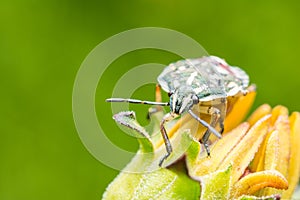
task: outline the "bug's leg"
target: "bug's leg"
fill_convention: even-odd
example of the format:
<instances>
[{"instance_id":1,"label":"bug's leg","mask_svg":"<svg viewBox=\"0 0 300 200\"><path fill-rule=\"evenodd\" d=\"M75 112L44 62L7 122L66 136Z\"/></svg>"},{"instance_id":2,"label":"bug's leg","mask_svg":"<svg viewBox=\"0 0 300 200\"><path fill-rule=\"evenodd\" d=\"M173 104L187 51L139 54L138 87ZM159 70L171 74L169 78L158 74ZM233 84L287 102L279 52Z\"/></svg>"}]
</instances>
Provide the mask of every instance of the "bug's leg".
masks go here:
<instances>
[{"instance_id":1,"label":"bug's leg","mask_svg":"<svg viewBox=\"0 0 300 200\"><path fill-rule=\"evenodd\" d=\"M161 167L165 159L167 159L169 157L173 150L172 151L172 146L171 144L165 128L164 126L165 122L170 121L168 120L175 118L169 113L165 115L162 120L160 124L160 128L161 134L163 138L165 144L166 150L167 151L166 155L163 156L159 163L160 168Z\"/></svg>"},{"instance_id":2,"label":"bug's leg","mask_svg":"<svg viewBox=\"0 0 300 200\"><path fill-rule=\"evenodd\" d=\"M204 107L206 110L206 114L210 114L212 117L211 123L209 124L213 127L216 127L218 121L220 117L220 110L214 107L210 106L211 107ZM200 141L204 146L208 156L210 156L210 152L208 142L209 136L210 138L211 131L208 129L207 129L203 136L200 140Z\"/></svg>"},{"instance_id":3,"label":"bug's leg","mask_svg":"<svg viewBox=\"0 0 300 200\"><path fill-rule=\"evenodd\" d=\"M222 134L224 131L224 121L226 116L227 110L227 100L226 98L222 98L221 100L220 109L219 107L220 112L220 116L218 120L218 121L220 128L220 133Z\"/></svg>"},{"instance_id":4,"label":"bug's leg","mask_svg":"<svg viewBox=\"0 0 300 200\"><path fill-rule=\"evenodd\" d=\"M214 107L214 106L201 107L200 109L200 113L208 114L212 116L212 121L211 119L210 125L215 128L218 123L219 123L220 130L220 134L222 134L224 130L224 119L226 114L226 110L227 102L226 98L221 98L220 101L221 102ZM209 157L210 155L210 151L208 145L208 140L211 133L211 132L208 128L200 140L201 143L203 143L205 148L208 155Z\"/></svg>"},{"instance_id":5,"label":"bug's leg","mask_svg":"<svg viewBox=\"0 0 300 200\"><path fill-rule=\"evenodd\" d=\"M221 119L221 115L219 119L220 133L223 134L224 130L224 120Z\"/></svg>"},{"instance_id":6,"label":"bug's leg","mask_svg":"<svg viewBox=\"0 0 300 200\"><path fill-rule=\"evenodd\" d=\"M201 124L213 133L216 137L221 138L222 138L222 135L213 127L208 123L200 118L197 114L193 113L193 111L192 110L188 110L188 113Z\"/></svg>"}]
</instances>

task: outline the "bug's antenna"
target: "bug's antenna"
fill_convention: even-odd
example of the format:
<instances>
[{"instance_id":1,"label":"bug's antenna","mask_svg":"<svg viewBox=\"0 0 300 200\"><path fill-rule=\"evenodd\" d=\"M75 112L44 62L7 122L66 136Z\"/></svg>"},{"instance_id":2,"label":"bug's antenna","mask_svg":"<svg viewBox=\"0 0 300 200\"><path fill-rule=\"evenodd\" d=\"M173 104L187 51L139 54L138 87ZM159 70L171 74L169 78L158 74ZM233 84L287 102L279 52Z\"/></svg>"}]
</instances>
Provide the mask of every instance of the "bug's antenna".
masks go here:
<instances>
[{"instance_id":1,"label":"bug's antenna","mask_svg":"<svg viewBox=\"0 0 300 200\"><path fill-rule=\"evenodd\" d=\"M145 104L152 105L165 106L169 106L169 102L157 102L149 101L145 101L134 99L117 98L110 98L105 100L107 101L105 102L125 102L137 104Z\"/></svg>"},{"instance_id":2,"label":"bug's antenna","mask_svg":"<svg viewBox=\"0 0 300 200\"><path fill-rule=\"evenodd\" d=\"M191 111L193 110L188 110L189 114L195 119L199 122L205 127L209 129L214 135L220 139L222 138L222 136L216 129L211 126L205 121L200 118L196 114Z\"/></svg>"}]
</instances>

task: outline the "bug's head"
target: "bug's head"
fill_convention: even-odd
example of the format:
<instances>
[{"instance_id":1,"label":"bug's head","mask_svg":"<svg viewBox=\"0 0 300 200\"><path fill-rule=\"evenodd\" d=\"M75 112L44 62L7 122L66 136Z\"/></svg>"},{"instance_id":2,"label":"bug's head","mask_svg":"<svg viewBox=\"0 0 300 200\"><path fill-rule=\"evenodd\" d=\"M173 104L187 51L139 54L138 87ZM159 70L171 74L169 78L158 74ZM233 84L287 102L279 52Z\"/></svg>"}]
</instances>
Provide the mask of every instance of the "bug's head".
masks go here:
<instances>
[{"instance_id":1,"label":"bug's head","mask_svg":"<svg viewBox=\"0 0 300 200\"><path fill-rule=\"evenodd\" d=\"M170 111L176 114L181 114L187 111L193 107L193 105L198 104L199 102L199 100L197 96L193 91L189 91L185 90L184 92L181 92L181 90L175 90L170 96Z\"/></svg>"}]
</instances>

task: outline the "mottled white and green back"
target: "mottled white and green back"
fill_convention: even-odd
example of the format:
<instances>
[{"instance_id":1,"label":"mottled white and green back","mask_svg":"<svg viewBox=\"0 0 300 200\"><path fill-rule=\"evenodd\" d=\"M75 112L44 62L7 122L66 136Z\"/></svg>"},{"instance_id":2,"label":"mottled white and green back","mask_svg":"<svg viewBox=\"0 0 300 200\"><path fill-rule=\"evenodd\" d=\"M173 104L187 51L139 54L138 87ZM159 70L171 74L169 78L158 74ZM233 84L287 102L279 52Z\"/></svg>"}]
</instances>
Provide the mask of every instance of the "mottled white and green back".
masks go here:
<instances>
[{"instance_id":1,"label":"mottled white and green back","mask_svg":"<svg viewBox=\"0 0 300 200\"><path fill-rule=\"evenodd\" d=\"M210 56L194 59L181 60L167 66L164 70L158 77L158 82L165 91L169 93L173 93L174 91L178 90L182 93L193 91L198 97L200 101L210 101L219 98L225 98L229 96L233 96L241 92L245 92L249 84L249 78L247 74L241 69L237 67L229 66L224 60L219 58L215 56Z\"/></svg>"}]
</instances>

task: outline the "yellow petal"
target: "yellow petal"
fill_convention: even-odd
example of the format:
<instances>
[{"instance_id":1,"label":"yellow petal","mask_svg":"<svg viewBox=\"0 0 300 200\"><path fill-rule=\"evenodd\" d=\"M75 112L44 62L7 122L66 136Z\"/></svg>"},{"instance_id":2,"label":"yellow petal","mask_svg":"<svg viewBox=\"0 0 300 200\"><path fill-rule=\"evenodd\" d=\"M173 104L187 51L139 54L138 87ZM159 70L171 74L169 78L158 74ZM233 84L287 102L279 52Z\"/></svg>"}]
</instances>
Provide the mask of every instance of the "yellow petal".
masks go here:
<instances>
[{"instance_id":1,"label":"yellow petal","mask_svg":"<svg viewBox=\"0 0 300 200\"><path fill-rule=\"evenodd\" d=\"M268 196L261 196L259 197L251 195L244 195L240 196L237 200L275 200L280 199L280 195L276 194Z\"/></svg>"},{"instance_id":2,"label":"yellow petal","mask_svg":"<svg viewBox=\"0 0 300 200\"><path fill-rule=\"evenodd\" d=\"M265 171L257 172L247 175L238 181L233 187L231 191L231 197L230 199L236 198L242 195L247 194L245 195L253 194L259 190L266 187L270 187L280 189L287 189L288 187L288 183L285 177L279 172L275 170L269 170Z\"/></svg>"},{"instance_id":3,"label":"yellow petal","mask_svg":"<svg viewBox=\"0 0 300 200\"><path fill-rule=\"evenodd\" d=\"M200 155L198 160L193 167L193 169L190 169L190 174L193 176L202 176L215 171L229 153L240 141L245 135L247 132L249 128L249 124L247 123L243 123L237 127L227 134L221 139L214 144L211 148L211 156L207 158L206 152L204 152Z\"/></svg>"},{"instance_id":4,"label":"yellow petal","mask_svg":"<svg viewBox=\"0 0 300 200\"><path fill-rule=\"evenodd\" d=\"M291 149L289 166L288 171L288 178L289 186L288 190L283 192L282 197L284 199L290 199L297 185L299 178L300 158L300 147L299 149L300 141L300 113L296 112L294 112L290 117L291 134L290 135Z\"/></svg>"},{"instance_id":5,"label":"yellow petal","mask_svg":"<svg viewBox=\"0 0 300 200\"><path fill-rule=\"evenodd\" d=\"M273 126L270 130L278 131L278 139L279 143L278 154L277 164L274 164L276 170L280 172L282 174L287 178L288 178L288 171L290 155L290 128L289 124L288 111L285 107L281 106L276 106L272 111L272 118L271 118ZM270 195L275 193L279 193L281 194L283 192L272 188L266 188L260 192L260 194L265 195ZM265 154L265 159L266 160L270 159L266 157L267 156L274 156L270 154L269 155ZM267 169L268 166L265 166L262 168ZM264 162L267 163L267 161Z\"/></svg>"},{"instance_id":6,"label":"yellow petal","mask_svg":"<svg viewBox=\"0 0 300 200\"><path fill-rule=\"evenodd\" d=\"M278 163L276 167L276 169L280 172L286 177L288 172L290 153L290 134L289 119L287 113L286 114L280 115L278 117L274 125L274 130L276 130L278 131L279 141L279 152Z\"/></svg>"},{"instance_id":7,"label":"yellow petal","mask_svg":"<svg viewBox=\"0 0 300 200\"><path fill-rule=\"evenodd\" d=\"M277 130L273 131L272 131L269 138L268 138L266 147L264 165L264 170L269 170L276 169L276 168L279 163L279 134Z\"/></svg>"},{"instance_id":8,"label":"yellow petal","mask_svg":"<svg viewBox=\"0 0 300 200\"><path fill-rule=\"evenodd\" d=\"M251 126L253 125L260 119L266 115L271 113L272 109L268 104L264 104L262 105L255 110L248 119L247 121L249 122Z\"/></svg>"},{"instance_id":9,"label":"yellow petal","mask_svg":"<svg viewBox=\"0 0 300 200\"><path fill-rule=\"evenodd\" d=\"M250 166L250 170L254 172L261 171L263 170L264 162L264 155L267 138L269 137L269 135L268 133L265 139L255 156ZM271 113L272 109L268 104L264 104L262 105L256 109L248 119L247 121L251 124L249 125L254 125L258 120L267 115Z\"/></svg>"},{"instance_id":10,"label":"yellow petal","mask_svg":"<svg viewBox=\"0 0 300 200\"><path fill-rule=\"evenodd\" d=\"M274 107L272 111L272 124L273 126L276 122L278 117L282 115L284 116L288 116L288 109L286 107L279 105L275 107Z\"/></svg>"},{"instance_id":11,"label":"yellow petal","mask_svg":"<svg viewBox=\"0 0 300 200\"><path fill-rule=\"evenodd\" d=\"M268 132L258 151L255 155L255 156L252 162L249 167L252 172L256 172L264 170L265 151L268 139L269 139L271 132Z\"/></svg>"},{"instance_id":12,"label":"yellow petal","mask_svg":"<svg viewBox=\"0 0 300 200\"><path fill-rule=\"evenodd\" d=\"M275 126L274 127L270 128L269 132L263 142L261 146L255 156L250 167L251 171L255 171L256 172L261 171L265 169L269 169L270 168L265 168L265 156L267 144L271 135L273 130L275 129L279 129L280 130L279 135L279 148L281 153L279 153L278 158L278 162L281 161L282 157L286 156L289 152L288 148L286 146L283 151L281 146L289 145L288 138L290 137L286 137L283 135L288 135L289 131L287 127L283 128L284 124L288 125L288 111L285 107L281 106L276 106L272 111L271 124ZM255 111L249 119L248 122L252 123L256 121L259 117L263 116L270 112L271 107L269 105L265 104L264 104ZM285 169L279 170L281 169L278 170L285 175L287 173L282 171L287 169ZM279 168L284 168L284 166L283 166ZM285 164L286 166L286 161Z\"/></svg>"},{"instance_id":13,"label":"yellow petal","mask_svg":"<svg viewBox=\"0 0 300 200\"><path fill-rule=\"evenodd\" d=\"M218 169L225 169L229 166L228 165L232 164L232 183L235 183L241 176L242 175L252 159L254 158L254 156L262 142L267 132L270 122L270 115L267 115L261 119L253 126L236 146L229 154L221 164Z\"/></svg>"},{"instance_id":14,"label":"yellow petal","mask_svg":"<svg viewBox=\"0 0 300 200\"><path fill-rule=\"evenodd\" d=\"M256 90L255 86L251 85L248 89L249 93L247 95L238 97L228 97L227 99L228 103L227 108L227 115L224 123L225 127L224 132L225 133L231 130L237 126L244 119L252 105L254 101L256 94Z\"/></svg>"}]
</instances>

